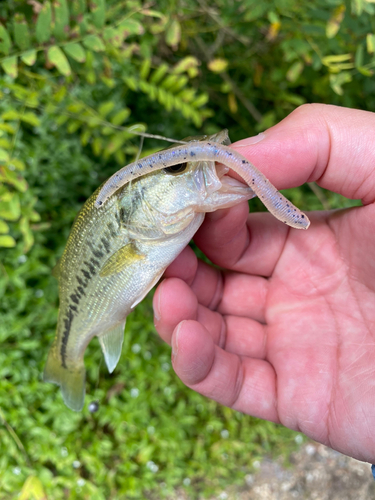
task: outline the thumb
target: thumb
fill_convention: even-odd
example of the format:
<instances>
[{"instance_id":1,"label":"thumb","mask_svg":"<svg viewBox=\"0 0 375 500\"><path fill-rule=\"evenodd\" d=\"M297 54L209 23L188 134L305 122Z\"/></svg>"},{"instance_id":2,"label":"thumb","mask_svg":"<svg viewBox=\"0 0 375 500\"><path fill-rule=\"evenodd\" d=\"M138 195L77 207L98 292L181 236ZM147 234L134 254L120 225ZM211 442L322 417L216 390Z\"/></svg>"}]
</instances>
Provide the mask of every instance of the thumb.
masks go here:
<instances>
[{"instance_id":1,"label":"thumb","mask_svg":"<svg viewBox=\"0 0 375 500\"><path fill-rule=\"evenodd\" d=\"M279 188L295 187L306 182L316 181L320 186L352 199L361 199L365 205L375 200L375 150L374 146L375 130L375 113L321 104L308 104L298 108L282 121L259 136L242 140L231 146L247 158Z\"/></svg>"}]
</instances>

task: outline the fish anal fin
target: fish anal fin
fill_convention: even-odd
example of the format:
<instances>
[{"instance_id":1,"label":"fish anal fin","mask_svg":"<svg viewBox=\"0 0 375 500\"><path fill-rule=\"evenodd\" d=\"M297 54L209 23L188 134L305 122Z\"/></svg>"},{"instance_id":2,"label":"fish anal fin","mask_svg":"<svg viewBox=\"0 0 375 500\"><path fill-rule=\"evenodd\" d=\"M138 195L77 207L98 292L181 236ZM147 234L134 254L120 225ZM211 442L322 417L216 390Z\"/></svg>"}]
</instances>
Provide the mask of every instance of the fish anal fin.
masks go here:
<instances>
[{"instance_id":1,"label":"fish anal fin","mask_svg":"<svg viewBox=\"0 0 375 500\"><path fill-rule=\"evenodd\" d=\"M118 250L110 257L107 260L104 264L100 272L100 277L106 277L120 272L129 265L145 258L145 256L137 250L136 246L131 242L126 245Z\"/></svg>"},{"instance_id":2,"label":"fish anal fin","mask_svg":"<svg viewBox=\"0 0 375 500\"><path fill-rule=\"evenodd\" d=\"M113 372L118 362L121 355L122 348L124 337L125 321L106 331L97 336L105 359L108 370L111 374Z\"/></svg>"},{"instance_id":3,"label":"fish anal fin","mask_svg":"<svg viewBox=\"0 0 375 500\"><path fill-rule=\"evenodd\" d=\"M56 344L54 343L49 352L43 376L44 381L54 383L60 386L64 403L71 409L78 412L82 410L84 404L85 390L85 370L83 362L72 367L67 368L63 367L59 358Z\"/></svg>"}]
</instances>

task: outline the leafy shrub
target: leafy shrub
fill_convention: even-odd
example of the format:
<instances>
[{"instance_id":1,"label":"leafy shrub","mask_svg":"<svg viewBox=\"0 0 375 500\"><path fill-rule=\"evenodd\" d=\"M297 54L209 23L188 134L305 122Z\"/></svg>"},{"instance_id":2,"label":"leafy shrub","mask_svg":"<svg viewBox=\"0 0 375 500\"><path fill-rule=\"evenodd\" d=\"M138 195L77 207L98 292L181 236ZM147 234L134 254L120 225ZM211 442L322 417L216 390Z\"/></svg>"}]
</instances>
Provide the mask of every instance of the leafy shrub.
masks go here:
<instances>
[{"instance_id":1,"label":"leafy shrub","mask_svg":"<svg viewBox=\"0 0 375 500\"><path fill-rule=\"evenodd\" d=\"M87 351L88 401L100 400L99 412L74 414L64 406L56 386L41 383L41 374L57 319L57 285L50 272L63 250L75 213L98 184L137 154L142 133L178 138L198 133L212 133L228 127L233 141L271 126L303 102L317 101L373 110L375 87L373 79L375 40L372 23L375 5L368 1L315 0L306 4L293 0L225 2L158 2L154 9L140 1L67 0L37 2L17 0L0 3L0 195L0 424L0 498L91 498L159 498L185 487L192 497L205 496L242 480L254 461L264 453L286 453L294 444L294 432L222 408L183 387L170 370L169 350L153 332L150 298L142 303L128 321L122 358L113 376L106 373L98 346L94 341ZM293 201L304 210L346 206L348 202L340 197L312 186L289 191ZM161 147L155 139L147 139L144 155Z\"/></svg>"}]
</instances>

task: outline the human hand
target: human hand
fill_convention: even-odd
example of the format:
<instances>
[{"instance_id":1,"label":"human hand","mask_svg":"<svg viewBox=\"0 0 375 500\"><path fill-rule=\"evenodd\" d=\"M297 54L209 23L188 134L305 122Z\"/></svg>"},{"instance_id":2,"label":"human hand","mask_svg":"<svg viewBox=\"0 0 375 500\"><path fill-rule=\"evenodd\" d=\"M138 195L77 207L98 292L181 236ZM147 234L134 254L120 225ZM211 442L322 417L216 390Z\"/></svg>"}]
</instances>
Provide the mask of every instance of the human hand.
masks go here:
<instances>
[{"instance_id":1,"label":"human hand","mask_svg":"<svg viewBox=\"0 0 375 500\"><path fill-rule=\"evenodd\" d=\"M227 270L221 271L198 260L190 248L186 248L165 273L165 278L154 295L155 326L162 338L172 346L172 363L177 374L186 385L198 392L236 410L282 424L357 459L375 463L375 204L375 113L322 105L306 105L299 108L280 123L259 136L236 143L232 146L253 163L279 188L298 186L305 182L315 181L321 186L349 198L362 199L363 207L309 214L311 225L307 232L288 228L267 213L248 214L247 203L206 215L205 221L195 237L195 242L212 262Z\"/></svg>"}]
</instances>

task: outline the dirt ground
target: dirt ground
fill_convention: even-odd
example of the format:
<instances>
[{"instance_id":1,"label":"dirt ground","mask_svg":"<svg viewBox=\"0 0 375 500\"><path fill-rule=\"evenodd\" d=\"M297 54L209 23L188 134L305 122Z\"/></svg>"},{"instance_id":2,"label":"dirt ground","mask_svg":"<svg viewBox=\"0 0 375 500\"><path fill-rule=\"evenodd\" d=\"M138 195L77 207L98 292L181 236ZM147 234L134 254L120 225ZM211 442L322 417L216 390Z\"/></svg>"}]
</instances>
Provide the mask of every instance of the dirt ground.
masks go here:
<instances>
[{"instance_id":1,"label":"dirt ground","mask_svg":"<svg viewBox=\"0 0 375 500\"><path fill-rule=\"evenodd\" d=\"M375 481L372 475L370 465L347 457L324 446L316 443L311 442L302 444L300 450L291 456L292 467L284 467L277 461L265 460L259 464L256 473L246 475L243 488L231 491L224 491L214 499L223 500L290 500L294 499L303 500L375 500Z\"/></svg>"},{"instance_id":2,"label":"dirt ground","mask_svg":"<svg viewBox=\"0 0 375 500\"><path fill-rule=\"evenodd\" d=\"M353 500L375 500L375 481L372 475L370 464L361 462L343 455L315 442L302 443L299 450L291 455L290 460L291 465L284 467L281 460L275 460L265 459L261 462L252 464L256 467L256 471L245 476L243 485L227 489L209 500ZM192 500L188 493L180 490L174 495L173 500Z\"/></svg>"}]
</instances>

